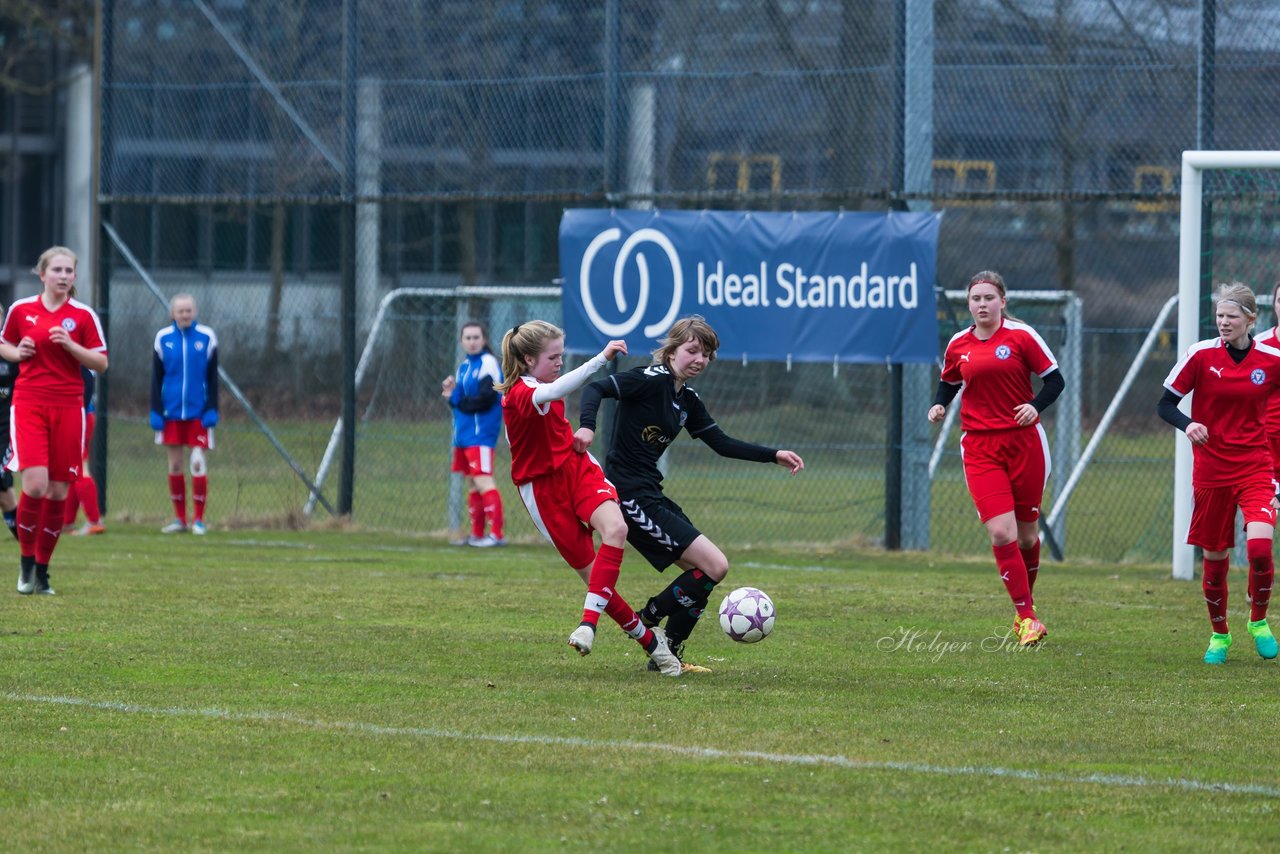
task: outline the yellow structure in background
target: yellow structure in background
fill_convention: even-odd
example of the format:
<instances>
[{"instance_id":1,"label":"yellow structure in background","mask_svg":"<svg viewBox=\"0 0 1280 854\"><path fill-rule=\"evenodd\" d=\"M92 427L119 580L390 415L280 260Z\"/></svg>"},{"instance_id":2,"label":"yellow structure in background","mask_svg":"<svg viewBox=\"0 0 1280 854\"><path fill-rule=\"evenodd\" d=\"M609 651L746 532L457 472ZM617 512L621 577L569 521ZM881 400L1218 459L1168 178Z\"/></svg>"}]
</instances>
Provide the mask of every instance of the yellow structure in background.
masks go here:
<instances>
[{"instance_id":1,"label":"yellow structure in background","mask_svg":"<svg viewBox=\"0 0 1280 854\"><path fill-rule=\"evenodd\" d=\"M994 191L996 186L997 167L993 160L943 159L934 159L932 164L936 189L943 191L949 188L939 185L939 178L950 176L950 190L957 192L975 192ZM986 201L961 201L949 200L945 203L949 206L976 206L990 204Z\"/></svg>"},{"instance_id":2,"label":"yellow structure in background","mask_svg":"<svg viewBox=\"0 0 1280 854\"><path fill-rule=\"evenodd\" d=\"M721 152L712 152L708 157L707 186L713 190L717 187L720 163L724 162L737 164L737 179L736 188L738 192L746 192L750 189L752 177L758 166L767 167L770 180L770 191L776 193L781 190L781 177L782 161L779 154L748 154Z\"/></svg>"},{"instance_id":3,"label":"yellow structure in background","mask_svg":"<svg viewBox=\"0 0 1280 854\"><path fill-rule=\"evenodd\" d=\"M1171 192L1173 188L1174 174L1172 169L1163 166L1147 165L1141 165L1135 168L1134 177L1134 190L1140 192L1149 191L1155 189L1165 192ZM1135 202L1135 210L1142 212L1167 212L1175 209L1173 202L1163 201L1152 202L1144 201Z\"/></svg>"}]
</instances>

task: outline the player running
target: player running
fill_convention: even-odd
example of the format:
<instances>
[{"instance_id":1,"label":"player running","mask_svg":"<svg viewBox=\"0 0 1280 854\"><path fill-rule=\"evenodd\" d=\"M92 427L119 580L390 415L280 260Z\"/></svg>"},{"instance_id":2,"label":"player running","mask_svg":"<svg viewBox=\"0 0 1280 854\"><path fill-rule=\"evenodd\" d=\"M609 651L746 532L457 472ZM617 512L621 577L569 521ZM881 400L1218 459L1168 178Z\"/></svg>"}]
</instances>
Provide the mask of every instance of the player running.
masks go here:
<instances>
[{"instance_id":1,"label":"player running","mask_svg":"<svg viewBox=\"0 0 1280 854\"><path fill-rule=\"evenodd\" d=\"M1193 344L1167 377L1157 410L1162 419L1186 434L1193 447L1193 511L1186 542L1203 548L1203 590L1213 633L1203 659L1207 664L1224 664L1232 640L1227 620L1229 553L1235 542L1234 526L1237 506L1244 519L1249 570L1248 591L1251 613L1247 628L1262 659L1275 659L1279 646L1265 618L1274 576L1272 546L1277 504L1272 458L1267 435L1267 403L1280 392L1280 350L1252 338L1250 332L1257 319L1256 297L1249 288L1239 282L1221 285L1214 294L1216 322L1220 336ZM1194 390L1190 418L1178 408L1179 402Z\"/></svg>"},{"instance_id":2,"label":"player running","mask_svg":"<svg viewBox=\"0 0 1280 854\"><path fill-rule=\"evenodd\" d=\"M548 322L536 320L517 325L504 336L502 346L504 382L496 387L503 396L503 412L512 459L512 478L534 523L588 586L581 622L567 640L582 656L591 653L600 613L605 613L642 646L663 675L681 676L681 662L670 652L662 630L647 627L617 591L627 527L617 504L618 495L593 456L575 450L573 431L565 416L564 398L580 387L609 360L626 351L625 341L613 341L599 354L564 376L559 376L564 356L564 332ZM597 550L592 531L599 531L602 542Z\"/></svg>"},{"instance_id":3,"label":"player running","mask_svg":"<svg viewBox=\"0 0 1280 854\"><path fill-rule=\"evenodd\" d=\"M926 415L933 424L943 420L947 407L963 389L960 414L962 430L961 447L966 483L982 523L986 526L1000 576L1015 607L1014 630L1021 646L1033 646L1048 634L1035 612L1033 590L1038 571L1040 550L1038 523L1044 489L1052 469L1047 440L1039 415L1057 399L1066 385L1052 352L1036 330L1008 314L1005 280L995 271L982 271L968 283L968 306L975 324L953 336L947 346L935 401ZM1030 374L1041 376L1043 386L1033 397Z\"/></svg>"},{"instance_id":4,"label":"player running","mask_svg":"<svg viewBox=\"0 0 1280 854\"><path fill-rule=\"evenodd\" d=\"M585 451L594 441L597 411L602 397L620 400L606 462L608 477L617 487L626 520L628 541L660 573L673 563L684 571L642 608L640 615L645 624L653 627L666 618L666 635L672 651L678 658L715 588L727 575L729 562L719 547L695 527L679 505L664 494L658 460L683 429L724 457L781 465L794 474L805 466L797 453L753 444L729 437L716 423L688 381L701 375L715 357L720 342L717 333L701 316L678 319L653 355L653 363L590 384L584 391L574 449Z\"/></svg>"}]
</instances>

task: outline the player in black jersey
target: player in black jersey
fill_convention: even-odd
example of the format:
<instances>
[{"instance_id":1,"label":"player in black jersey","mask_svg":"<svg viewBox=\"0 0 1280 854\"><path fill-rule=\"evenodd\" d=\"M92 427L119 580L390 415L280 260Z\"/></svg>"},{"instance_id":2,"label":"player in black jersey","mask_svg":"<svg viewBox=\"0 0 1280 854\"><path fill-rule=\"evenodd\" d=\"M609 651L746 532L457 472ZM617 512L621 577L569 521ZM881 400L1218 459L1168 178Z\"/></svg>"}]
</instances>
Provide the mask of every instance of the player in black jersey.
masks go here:
<instances>
[{"instance_id":1,"label":"player in black jersey","mask_svg":"<svg viewBox=\"0 0 1280 854\"><path fill-rule=\"evenodd\" d=\"M688 381L698 376L714 358L720 342L713 328L699 315L677 320L653 355L653 364L604 378L583 388L579 429L575 435L575 450L585 451L594 440L597 411L602 397L620 400L606 462L606 474L617 490L628 527L627 541L660 572L674 563L685 570L639 612L646 625L655 626L665 617L669 647L678 656L714 590L728 572L728 561L722 551L693 525L679 505L664 495L657 460L683 429L722 456L785 466L793 474L804 468L802 458L793 451L769 448L731 438L717 425Z\"/></svg>"},{"instance_id":2,"label":"player in black jersey","mask_svg":"<svg viewBox=\"0 0 1280 854\"><path fill-rule=\"evenodd\" d=\"M12 392L19 369L18 363L10 362L0 359L0 432L0 443L3 447L0 464L0 511L3 515L3 520L13 536L17 539L16 516L17 498L13 490L13 474L7 467L11 452L9 440L10 434L10 408L12 404Z\"/></svg>"}]
</instances>

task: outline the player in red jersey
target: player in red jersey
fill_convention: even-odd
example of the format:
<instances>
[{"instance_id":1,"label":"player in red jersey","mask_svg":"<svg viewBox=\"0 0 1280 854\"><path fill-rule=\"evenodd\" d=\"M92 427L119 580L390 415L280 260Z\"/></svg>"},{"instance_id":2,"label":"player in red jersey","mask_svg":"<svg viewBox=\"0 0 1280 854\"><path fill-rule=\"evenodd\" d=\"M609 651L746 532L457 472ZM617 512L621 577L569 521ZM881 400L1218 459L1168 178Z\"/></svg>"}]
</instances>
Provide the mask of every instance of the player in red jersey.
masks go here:
<instances>
[{"instance_id":1,"label":"player in red jersey","mask_svg":"<svg viewBox=\"0 0 1280 854\"><path fill-rule=\"evenodd\" d=\"M1016 610L1014 625L1021 646L1034 645L1047 635L1047 629L1035 614L1033 589L1039 565L1038 519L1045 485L1051 472L1048 441L1038 416L1060 396L1065 384L1053 354L1033 328L1007 314L1006 286L1001 276L992 270L976 274L968 284L968 305L975 324L953 336L947 347L935 402L926 415L931 423L941 422L950 403L963 390L960 414L962 430L961 449L967 486L988 533L999 573ZM1030 374L1041 376L1041 390L1033 396Z\"/></svg>"},{"instance_id":2,"label":"player in red jersey","mask_svg":"<svg viewBox=\"0 0 1280 854\"><path fill-rule=\"evenodd\" d=\"M22 485L17 517L21 559L18 592L52 594L48 565L62 528L65 501L69 484L79 477L84 445L85 414L83 405L84 385L80 366L100 373L108 367L107 347L99 318L89 306L74 299L77 257L65 247L52 247L42 254L34 270L44 287L39 295L15 301L10 307L0 333L0 358L22 363L13 392L10 471L20 472Z\"/></svg>"},{"instance_id":3,"label":"player in red jersey","mask_svg":"<svg viewBox=\"0 0 1280 854\"><path fill-rule=\"evenodd\" d=\"M627 532L616 491L593 456L574 450L573 430L565 416L564 398L587 382L593 374L620 353L626 354L626 342L614 340L599 354L564 376L559 376L564 356L564 332L546 321L533 320L516 326L505 335L501 344L504 381L494 388L503 395L503 416L511 452L512 477L531 518L588 586L581 622L567 640L582 656L591 653L600 613L606 613L631 637L639 642L664 675L681 676L681 662L671 653L662 630L648 628L616 590ZM599 531L602 542L597 550L592 531Z\"/></svg>"},{"instance_id":4,"label":"player in red jersey","mask_svg":"<svg viewBox=\"0 0 1280 854\"><path fill-rule=\"evenodd\" d=\"M1167 377L1157 411L1164 420L1185 433L1193 446L1193 511L1186 542L1203 548L1203 589L1213 633L1203 660L1208 664L1224 663L1231 643L1227 617L1229 551L1235 544L1234 526L1237 506L1244 518L1249 567L1248 593L1251 610L1248 630L1262 659L1277 658L1277 642L1265 618L1274 575L1272 544L1277 506L1273 464L1267 433L1267 403L1280 392L1280 350L1253 339L1250 333L1258 317L1254 293L1241 283L1222 284L1213 295L1218 337L1193 344ZM1180 400L1193 391L1190 418L1178 408Z\"/></svg>"}]
</instances>

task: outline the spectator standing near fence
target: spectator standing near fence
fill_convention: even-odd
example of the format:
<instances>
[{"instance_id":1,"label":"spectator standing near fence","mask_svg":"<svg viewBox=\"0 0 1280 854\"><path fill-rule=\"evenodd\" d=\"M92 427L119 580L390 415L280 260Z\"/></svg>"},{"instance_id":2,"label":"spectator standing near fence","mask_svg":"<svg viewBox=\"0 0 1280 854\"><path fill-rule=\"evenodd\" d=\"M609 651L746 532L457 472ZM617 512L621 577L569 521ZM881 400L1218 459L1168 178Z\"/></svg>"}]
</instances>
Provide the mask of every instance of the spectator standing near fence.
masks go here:
<instances>
[{"instance_id":1,"label":"spectator standing near fence","mask_svg":"<svg viewBox=\"0 0 1280 854\"><path fill-rule=\"evenodd\" d=\"M943 420L947 407L963 389L960 412L962 457L966 483L982 523L986 526L1000 576L1015 609L1014 628L1020 646L1032 646L1048 635L1046 627L1037 617L1032 593L1038 573L1040 545L1038 527L1044 490L1051 471L1050 449L1039 415L1057 399L1066 385L1051 350L1035 330L1007 313L1007 293L1003 278L995 271L983 271L972 277L967 287L968 308L975 323L954 335L947 345L935 401L926 415L932 424ZM1033 395L1030 377L1033 373L1043 379L1041 390Z\"/></svg>"},{"instance_id":2,"label":"spectator standing near fence","mask_svg":"<svg viewBox=\"0 0 1280 854\"><path fill-rule=\"evenodd\" d=\"M781 465L794 474L804 468L803 459L793 451L756 445L730 437L717 425L689 381L701 375L714 359L719 346L718 335L702 316L679 319L668 331L651 364L588 384L583 394L579 429L575 435L575 450L586 452L594 440L597 411L603 397L620 400L606 462L606 474L617 487L627 525L627 541L660 573L674 563L683 571L639 611L642 621L651 627L666 619L666 635L671 652L682 659L682 646L693 631L715 588L728 574L728 560L719 547L693 525L681 507L664 494L658 460L683 429L723 457Z\"/></svg>"},{"instance_id":3,"label":"spectator standing near fence","mask_svg":"<svg viewBox=\"0 0 1280 854\"><path fill-rule=\"evenodd\" d=\"M490 348L485 329L479 322L467 322L462 328L459 340L465 355L454 376L446 377L442 384L442 395L453 409L454 419L452 471L462 474L467 484L470 535L462 542L475 547L505 546L502 498L494 479L494 453L503 422L501 395L494 388L503 382L501 367Z\"/></svg>"},{"instance_id":4,"label":"spectator standing near fence","mask_svg":"<svg viewBox=\"0 0 1280 854\"><path fill-rule=\"evenodd\" d=\"M618 504L618 495L596 460L588 454L575 451L573 431L566 418L564 398L585 384L605 363L626 352L625 341L611 341L601 353L564 376L560 376L564 353L564 332L546 321L534 320L517 325L504 336L502 344L504 382L497 387L503 395L503 414L512 456L512 478L535 525L588 586L581 622L567 640L582 656L591 653L600 614L605 613L642 646L663 675L678 677L683 673L680 661L670 652L662 629L647 628L617 590L627 529ZM596 548L592 531L600 532L602 544Z\"/></svg>"},{"instance_id":5,"label":"spectator standing near fence","mask_svg":"<svg viewBox=\"0 0 1280 854\"><path fill-rule=\"evenodd\" d=\"M208 490L208 453L214 449L214 429L219 419L218 340L213 328L196 322L197 311L195 299L190 293L174 295L170 302L171 323L156 333L153 350L150 424L155 433L155 443L164 445L167 453L169 490L175 515L173 521L161 529L163 533L206 534L205 518ZM190 448L189 465L192 481L192 522L188 524L183 458L183 448Z\"/></svg>"},{"instance_id":6,"label":"spectator standing near fence","mask_svg":"<svg viewBox=\"0 0 1280 854\"><path fill-rule=\"evenodd\" d=\"M1235 543L1235 523L1237 507L1244 519L1248 563L1249 632L1262 659L1275 659L1279 647L1266 619L1274 573L1272 548L1277 502L1267 421L1268 402L1280 392L1280 350L1252 339L1251 332L1258 317L1255 295L1239 282L1221 285L1214 293L1215 317L1219 336L1193 344L1167 377L1157 411L1166 422L1185 433L1193 448L1193 510L1186 542L1203 549L1203 590L1213 633L1203 659L1208 664L1224 664L1232 641L1227 620L1229 555ZM1194 390L1189 417L1178 408L1179 402Z\"/></svg>"},{"instance_id":7,"label":"spectator standing near fence","mask_svg":"<svg viewBox=\"0 0 1280 854\"><path fill-rule=\"evenodd\" d=\"M21 495L16 513L21 557L18 592L53 595L48 566L60 535L68 486L78 475L84 449L83 366L102 373L108 366L107 347L100 320L91 307L74 299L77 262L75 254L64 247L51 247L41 255L34 269L43 286L40 294L13 302L0 331L0 359L22 363L13 391L10 459L6 469L21 473Z\"/></svg>"}]
</instances>

